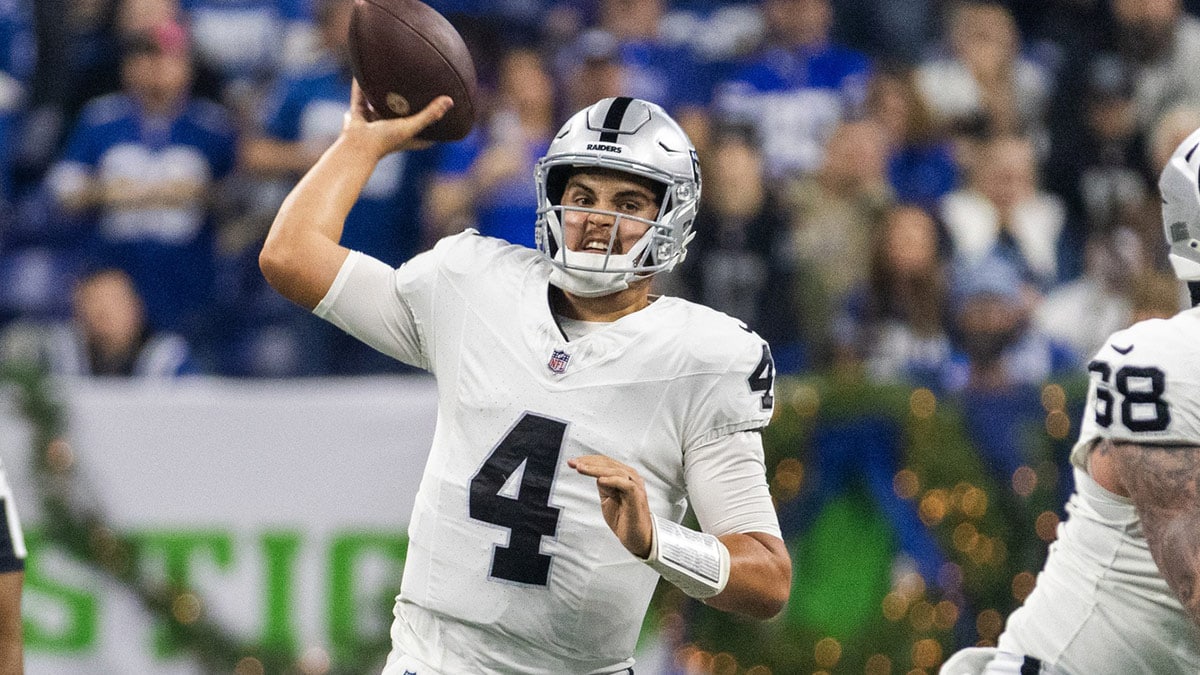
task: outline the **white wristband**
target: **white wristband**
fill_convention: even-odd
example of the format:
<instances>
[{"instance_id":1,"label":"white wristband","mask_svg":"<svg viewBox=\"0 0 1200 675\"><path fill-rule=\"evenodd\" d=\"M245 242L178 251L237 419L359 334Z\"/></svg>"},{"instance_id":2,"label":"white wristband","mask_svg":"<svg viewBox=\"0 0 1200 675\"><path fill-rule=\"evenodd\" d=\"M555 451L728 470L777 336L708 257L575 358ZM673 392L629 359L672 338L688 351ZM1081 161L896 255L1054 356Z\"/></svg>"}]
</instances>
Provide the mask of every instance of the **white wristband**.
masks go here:
<instances>
[{"instance_id":1,"label":"white wristband","mask_svg":"<svg viewBox=\"0 0 1200 675\"><path fill-rule=\"evenodd\" d=\"M724 589L729 579L730 567L730 556L727 547L715 536L689 529L669 520L652 515L653 532L650 555L644 562L667 580L691 597L702 599L717 595Z\"/></svg>"}]
</instances>

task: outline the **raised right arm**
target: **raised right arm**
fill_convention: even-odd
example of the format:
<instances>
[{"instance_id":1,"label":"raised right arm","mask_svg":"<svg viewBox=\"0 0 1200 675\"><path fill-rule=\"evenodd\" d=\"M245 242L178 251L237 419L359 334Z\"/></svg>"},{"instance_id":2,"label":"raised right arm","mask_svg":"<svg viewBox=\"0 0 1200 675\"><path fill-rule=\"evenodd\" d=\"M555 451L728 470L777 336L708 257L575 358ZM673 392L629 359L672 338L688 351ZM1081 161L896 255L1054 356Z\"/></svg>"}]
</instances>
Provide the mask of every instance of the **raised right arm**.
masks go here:
<instances>
[{"instance_id":1,"label":"raised right arm","mask_svg":"<svg viewBox=\"0 0 1200 675\"><path fill-rule=\"evenodd\" d=\"M327 293L350 251L339 244L345 219L380 159L391 152L417 147L416 134L442 117L452 104L448 97L439 97L421 111L409 117L380 120L371 111L355 82L350 107L338 138L288 195L273 222L259 257L260 268L268 282L282 295L309 310L313 309Z\"/></svg>"}]
</instances>

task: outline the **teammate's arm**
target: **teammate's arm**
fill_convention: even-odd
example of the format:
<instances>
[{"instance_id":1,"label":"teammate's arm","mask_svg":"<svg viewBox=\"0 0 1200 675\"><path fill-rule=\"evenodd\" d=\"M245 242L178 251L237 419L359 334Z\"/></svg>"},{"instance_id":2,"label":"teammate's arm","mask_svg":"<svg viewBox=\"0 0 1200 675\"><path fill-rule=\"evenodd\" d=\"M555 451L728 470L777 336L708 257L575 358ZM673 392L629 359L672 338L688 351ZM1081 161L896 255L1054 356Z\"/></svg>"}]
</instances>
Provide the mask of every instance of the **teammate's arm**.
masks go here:
<instances>
[{"instance_id":1,"label":"teammate's arm","mask_svg":"<svg viewBox=\"0 0 1200 675\"><path fill-rule=\"evenodd\" d=\"M1114 493L1131 498L1139 515L1151 553L1162 574L1192 619L1200 626L1200 447L1184 445L1150 445L1104 441L1094 450L1090 459L1090 470L1099 483Z\"/></svg>"},{"instance_id":2,"label":"teammate's arm","mask_svg":"<svg viewBox=\"0 0 1200 675\"><path fill-rule=\"evenodd\" d=\"M416 147L415 134L442 117L452 104L448 97L439 97L413 116L386 120L377 119L355 82L350 107L338 138L294 188L282 205L270 229L259 259L264 278L283 296L310 310L316 307L329 289L350 251L339 244L345 219L380 159L391 152Z\"/></svg>"}]
</instances>

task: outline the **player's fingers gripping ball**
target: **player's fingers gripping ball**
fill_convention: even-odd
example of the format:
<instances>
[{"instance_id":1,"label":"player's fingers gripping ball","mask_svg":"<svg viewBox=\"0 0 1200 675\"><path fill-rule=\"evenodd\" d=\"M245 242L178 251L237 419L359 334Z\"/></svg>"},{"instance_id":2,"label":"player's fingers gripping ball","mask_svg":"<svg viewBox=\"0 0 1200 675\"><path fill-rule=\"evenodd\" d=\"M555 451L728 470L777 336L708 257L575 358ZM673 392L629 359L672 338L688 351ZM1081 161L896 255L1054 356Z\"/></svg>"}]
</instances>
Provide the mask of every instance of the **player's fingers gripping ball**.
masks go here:
<instances>
[{"instance_id":1,"label":"player's fingers gripping ball","mask_svg":"<svg viewBox=\"0 0 1200 675\"><path fill-rule=\"evenodd\" d=\"M373 113L383 119L407 117L424 108L441 96L449 96L455 103L453 110L418 130L417 137L427 141L446 141L462 139L469 133L475 121L476 75L472 58L461 36L449 22L434 9L417 0L355 0L350 26L349 49L354 74Z\"/></svg>"}]
</instances>

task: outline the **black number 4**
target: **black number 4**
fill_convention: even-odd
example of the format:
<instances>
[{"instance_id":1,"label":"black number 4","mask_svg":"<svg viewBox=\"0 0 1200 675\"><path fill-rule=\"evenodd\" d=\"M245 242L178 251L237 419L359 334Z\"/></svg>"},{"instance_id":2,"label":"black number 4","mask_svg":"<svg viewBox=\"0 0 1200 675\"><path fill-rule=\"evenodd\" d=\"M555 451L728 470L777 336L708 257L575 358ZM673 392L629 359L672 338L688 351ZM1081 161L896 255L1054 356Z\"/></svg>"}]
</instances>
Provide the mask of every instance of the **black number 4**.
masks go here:
<instances>
[{"instance_id":1,"label":"black number 4","mask_svg":"<svg viewBox=\"0 0 1200 675\"><path fill-rule=\"evenodd\" d=\"M755 393L762 393L761 404L763 410L772 410L773 403L772 387L775 375L775 368L768 344L763 343L762 348L762 357L748 379L750 390Z\"/></svg>"},{"instance_id":2,"label":"black number 4","mask_svg":"<svg viewBox=\"0 0 1200 675\"><path fill-rule=\"evenodd\" d=\"M469 514L472 519L510 529L508 546L496 545L493 550L491 577L527 584L543 586L547 584L552 557L540 552L542 536L552 537L556 532L560 509L549 505L549 499L566 429L566 423L527 412L492 451L470 482ZM524 470L516 498L500 494L509 478L523 463Z\"/></svg>"},{"instance_id":3,"label":"black number 4","mask_svg":"<svg viewBox=\"0 0 1200 675\"><path fill-rule=\"evenodd\" d=\"M1159 368L1124 366L1116 372L1113 384L1121 397L1120 411L1122 423L1130 430L1136 432L1163 431L1169 426L1171 419L1169 405L1161 398L1165 391L1165 376ZM1095 418L1098 425L1107 428L1113 423L1115 397L1111 390L1098 385L1096 393L1097 400ZM1088 371L1097 373L1103 383L1108 384L1111 376L1111 367L1103 361L1092 361L1088 366ZM1141 405L1143 410L1152 405L1154 413L1152 419L1143 414L1140 419L1134 416L1134 405Z\"/></svg>"}]
</instances>

